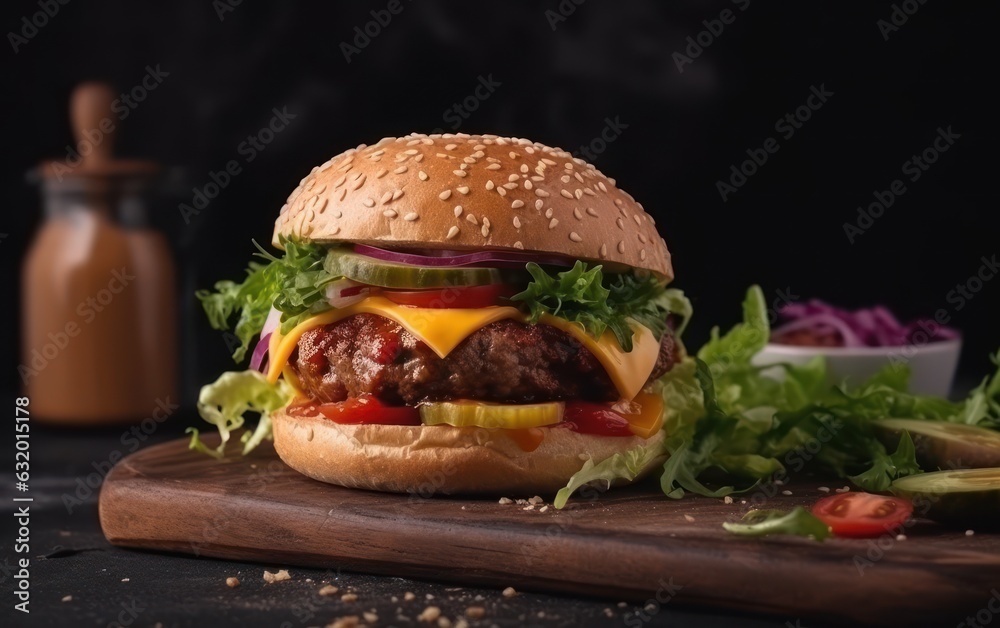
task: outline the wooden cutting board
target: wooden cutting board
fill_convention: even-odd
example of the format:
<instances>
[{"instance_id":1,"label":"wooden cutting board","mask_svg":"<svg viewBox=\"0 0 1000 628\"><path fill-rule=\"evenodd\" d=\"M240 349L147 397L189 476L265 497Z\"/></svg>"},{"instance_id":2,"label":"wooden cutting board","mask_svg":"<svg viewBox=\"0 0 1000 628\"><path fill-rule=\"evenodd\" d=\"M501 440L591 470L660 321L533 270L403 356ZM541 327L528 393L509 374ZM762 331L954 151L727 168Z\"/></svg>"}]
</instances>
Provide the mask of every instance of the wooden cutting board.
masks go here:
<instances>
[{"instance_id":1,"label":"wooden cutting board","mask_svg":"<svg viewBox=\"0 0 1000 628\"><path fill-rule=\"evenodd\" d=\"M99 500L103 531L112 544L267 563L324 567L469 584L591 595L614 601L644 602L652 598L673 605L724 607L809 621L956 623L986 607L1000 584L1000 535L949 530L923 521L907 530L907 539L898 541L888 536L878 541L836 539L822 543L791 537L748 539L728 535L719 524L737 517L750 506L707 498L666 499L654 485L613 491L595 500L577 500L570 509L525 510L516 504L502 505L494 499L429 498L351 490L315 482L285 467L268 443L250 456L219 461L188 451L186 438L139 451L118 464L106 478ZM765 507L784 508L809 504L822 495L814 484L785 486L795 494L769 497Z\"/></svg>"}]
</instances>

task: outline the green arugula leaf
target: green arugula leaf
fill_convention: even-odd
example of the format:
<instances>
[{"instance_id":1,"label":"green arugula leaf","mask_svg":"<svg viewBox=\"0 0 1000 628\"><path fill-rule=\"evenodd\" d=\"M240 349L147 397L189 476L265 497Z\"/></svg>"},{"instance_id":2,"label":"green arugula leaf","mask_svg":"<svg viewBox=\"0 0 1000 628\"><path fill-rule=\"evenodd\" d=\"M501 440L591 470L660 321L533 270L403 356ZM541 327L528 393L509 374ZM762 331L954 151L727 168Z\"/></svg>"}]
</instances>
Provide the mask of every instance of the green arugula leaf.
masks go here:
<instances>
[{"instance_id":1,"label":"green arugula leaf","mask_svg":"<svg viewBox=\"0 0 1000 628\"><path fill-rule=\"evenodd\" d=\"M251 262L246 272L247 276L243 282L221 281L214 284L215 291L201 290L195 294L201 302L213 328L223 330L229 329L229 321L236 312L239 316L233 332L241 342L232 355L236 363L243 360L254 336L260 333L273 305L281 314L281 332L285 333L306 318L331 308L325 298L325 287L340 277L329 274L322 265L328 249L320 245L281 239L285 252L282 257L273 256L255 242L258 252L254 255L265 260L266 264Z\"/></svg>"},{"instance_id":2,"label":"green arugula leaf","mask_svg":"<svg viewBox=\"0 0 1000 628\"><path fill-rule=\"evenodd\" d=\"M808 537L821 542L833 535L828 526L801 506L788 512L773 510L750 510L739 523L723 523L723 528L731 533L744 536L765 536L775 534L788 534Z\"/></svg>"},{"instance_id":3,"label":"green arugula leaf","mask_svg":"<svg viewBox=\"0 0 1000 628\"><path fill-rule=\"evenodd\" d=\"M684 329L691 314L690 303L679 290L667 290L650 272L634 271L615 275L609 280L604 276L600 265L589 268L583 261L577 261L571 269L552 275L533 262L525 266L532 278L525 290L513 296L513 300L523 302L528 309L531 323L536 323L543 314L557 316L581 324L589 335L597 339L609 328L625 351L632 351L633 331L628 321L632 320L650 329L657 338L661 338L667 327L667 316L673 313L680 319L676 336Z\"/></svg>"}]
</instances>

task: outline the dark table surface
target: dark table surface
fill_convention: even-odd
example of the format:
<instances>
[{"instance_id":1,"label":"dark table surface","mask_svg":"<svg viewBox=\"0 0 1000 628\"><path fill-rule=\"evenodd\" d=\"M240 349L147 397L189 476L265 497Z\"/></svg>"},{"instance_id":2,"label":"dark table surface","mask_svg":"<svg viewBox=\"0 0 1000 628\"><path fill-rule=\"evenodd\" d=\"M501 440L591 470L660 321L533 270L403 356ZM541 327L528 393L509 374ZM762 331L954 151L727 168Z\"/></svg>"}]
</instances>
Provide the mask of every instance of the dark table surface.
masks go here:
<instances>
[{"instance_id":1,"label":"dark table surface","mask_svg":"<svg viewBox=\"0 0 1000 628\"><path fill-rule=\"evenodd\" d=\"M131 440L122 436L129 426L88 431L57 429L31 423L31 476L28 493L15 492L12 479L2 486L3 556L0 560L0 579L4 584L4 604L2 625L51 626L269 626L286 628L327 625L342 617L375 613L378 626L457 625L469 607L483 606L486 615L479 620L465 619L469 626L697 626L704 628L739 625L755 627L796 625L795 618L762 618L730 615L721 610L623 604L619 600L547 595L520 591L514 598L505 598L499 590L345 572L332 565L326 571L278 564L232 562L191 556L130 550L111 546L103 537L97 515L97 491L82 489L88 478L95 483L113 452L129 453ZM14 497L30 496L30 551L26 554L12 552L17 529L13 523ZM13 610L18 558L30 557L30 615ZM143 441L143 447L183 436L183 426L196 424L194 416L184 412ZM273 572L287 567L292 580L267 585L262 578L265 569ZM438 607L445 622L424 624L418 618L428 606ZM329 582L341 590L334 596L319 596L319 588ZM241 584L236 588L227 587L226 578L237 577ZM355 593L357 601L341 601L342 593ZM13 461L13 437L5 448Z\"/></svg>"}]
</instances>

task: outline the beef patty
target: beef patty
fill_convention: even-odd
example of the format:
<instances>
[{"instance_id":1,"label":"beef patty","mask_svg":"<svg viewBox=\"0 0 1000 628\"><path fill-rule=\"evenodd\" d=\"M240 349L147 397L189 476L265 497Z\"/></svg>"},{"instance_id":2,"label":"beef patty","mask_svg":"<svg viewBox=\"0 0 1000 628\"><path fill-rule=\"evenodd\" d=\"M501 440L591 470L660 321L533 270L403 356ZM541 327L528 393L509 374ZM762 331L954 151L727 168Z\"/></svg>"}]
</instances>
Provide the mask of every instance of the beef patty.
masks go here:
<instances>
[{"instance_id":1,"label":"beef patty","mask_svg":"<svg viewBox=\"0 0 1000 628\"><path fill-rule=\"evenodd\" d=\"M474 332L443 359L396 322L374 314L358 314L307 332L300 339L290 362L304 391L320 402L337 402L369 393L390 405L414 405L423 401L465 399L509 403L523 403L575 399L594 401L616 401L618 395L610 377L595 356L573 337L558 329L547 325L531 325L509 320L496 321ZM650 376L650 382L669 370L677 360L676 344L669 330L663 337L657 362Z\"/></svg>"}]
</instances>

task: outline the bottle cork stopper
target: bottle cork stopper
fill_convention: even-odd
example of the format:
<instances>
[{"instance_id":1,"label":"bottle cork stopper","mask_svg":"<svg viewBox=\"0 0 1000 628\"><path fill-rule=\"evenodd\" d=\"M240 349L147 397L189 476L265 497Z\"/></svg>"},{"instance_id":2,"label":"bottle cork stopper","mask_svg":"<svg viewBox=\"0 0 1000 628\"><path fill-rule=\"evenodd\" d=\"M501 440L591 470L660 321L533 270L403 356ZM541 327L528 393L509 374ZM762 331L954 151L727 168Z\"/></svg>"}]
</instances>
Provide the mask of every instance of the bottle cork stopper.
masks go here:
<instances>
[{"instance_id":1,"label":"bottle cork stopper","mask_svg":"<svg viewBox=\"0 0 1000 628\"><path fill-rule=\"evenodd\" d=\"M118 121L113 117L112 108L116 94L108 84L97 82L87 82L79 85L72 93L70 105L70 115L73 134L83 160L83 167L88 170L97 170L106 168L113 159L114 141Z\"/></svg>"}]
</instances>

